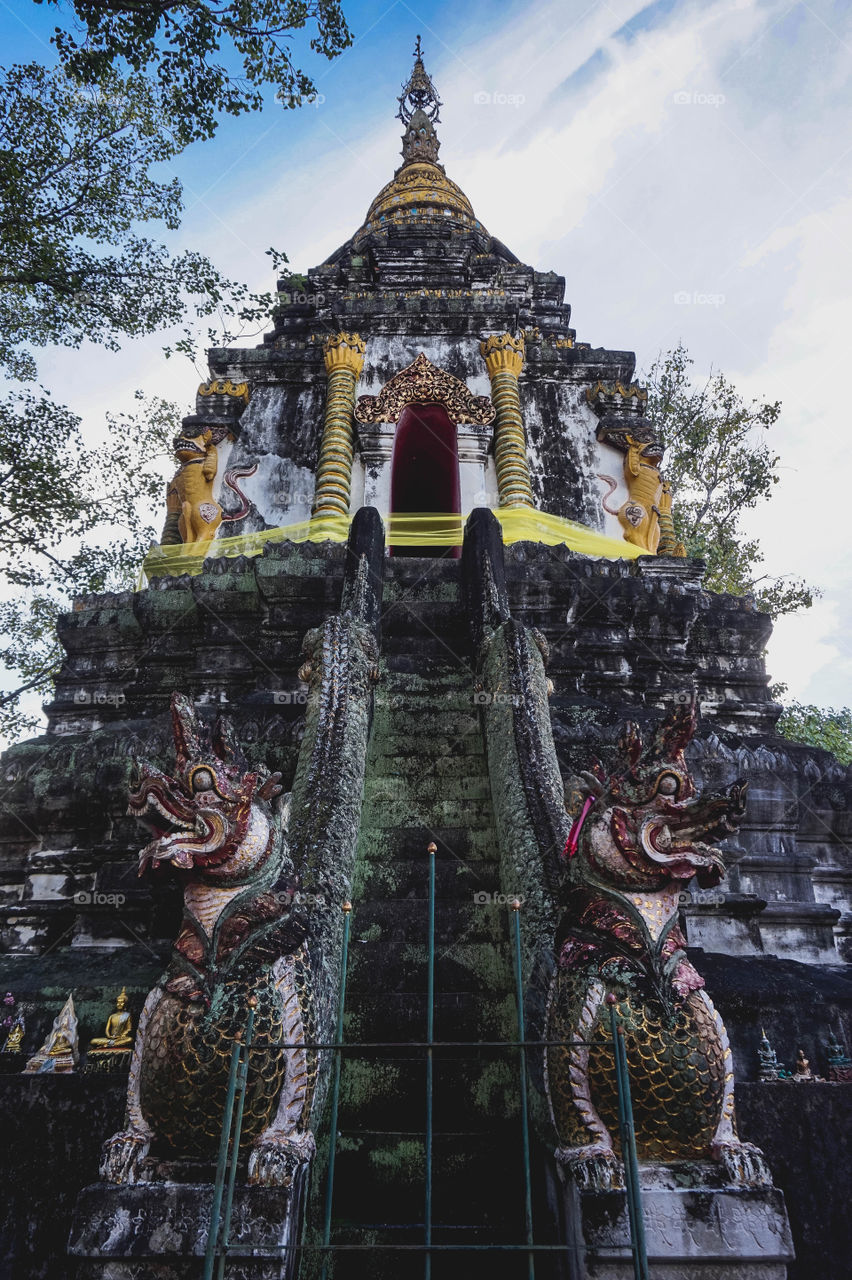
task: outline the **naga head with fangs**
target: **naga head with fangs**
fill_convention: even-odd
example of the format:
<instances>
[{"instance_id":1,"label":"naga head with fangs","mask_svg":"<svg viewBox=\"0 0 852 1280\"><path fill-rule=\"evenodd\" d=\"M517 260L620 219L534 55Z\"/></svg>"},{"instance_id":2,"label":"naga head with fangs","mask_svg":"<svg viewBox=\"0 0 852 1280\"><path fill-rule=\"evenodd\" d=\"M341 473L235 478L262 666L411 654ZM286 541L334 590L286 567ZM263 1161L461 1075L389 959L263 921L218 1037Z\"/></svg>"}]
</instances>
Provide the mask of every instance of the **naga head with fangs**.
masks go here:
<instances>
[{"instance_id":1,"label":"naga head with fangs","mask_svg":"<svg viewBox=\"0 0 852 1280\"><path fill-rule=\"evenodd\" d=\"M576 860L570 868L572 881L594 881L611 890L649 892L681 888L694 877L702 889L715 887L726 875L722 854L712 842L732 835L737 829L745 813L747 783L740 779L718 794L698 792L683 753L697 729L694 704L677 705L657 729L645 751L638 727L631 722L625 727L610 774L601 769L581 775L585 788L585 811L588 815L576 840Z\"/></svg>"},{"instance_id":2,"label":"naga head with fangs","mask_svg":"<svg viewBox=\"0 0 852 1280\"><path fill-rule=\"evenodd\" d=\"M253 878L275 850L278 824L270 805L281 792L280 775L248 770L229 721L219 717L210 736L198 722L192 703L185 694L176 693L172 695L171 712L176 754L176 769L172 776L142 761L137 764L138 776L130 791L128 813L148 826L156 837L139 854L139 874L166 864L210 883L235 885Z\"/></svg>"}]
</instances>

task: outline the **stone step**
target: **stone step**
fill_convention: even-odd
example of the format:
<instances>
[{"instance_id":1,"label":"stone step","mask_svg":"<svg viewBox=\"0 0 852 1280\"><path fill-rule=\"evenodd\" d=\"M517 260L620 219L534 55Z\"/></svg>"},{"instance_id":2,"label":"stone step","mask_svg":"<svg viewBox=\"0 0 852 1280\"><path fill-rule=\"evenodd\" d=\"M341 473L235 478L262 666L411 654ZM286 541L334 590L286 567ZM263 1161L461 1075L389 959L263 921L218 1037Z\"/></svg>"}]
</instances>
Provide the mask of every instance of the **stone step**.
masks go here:
<instances>
[{"instance_id":1,"label":"stone step","mask_svg":"<svg viewBox=\"0 0 852 1280\"><path fill-rule=\"evenodd\" d=\"M398 653L408 653L414 645L419 655L425 658L432 658L446 661L451 669L461 675L469 670L469 658L466 638L460 634L453 634L440 619L436 619L433 625L425 623L397 635L393 631L382 637L382 651L390 664Z\"/></svg>"},{"instance_id":2,"label":"stone step","mask_svg":"<svg viewBox=\"0 0 852 1280\"><path fill-rule=\"evenodd\" d=\"M427 643L423 652L429 657L442 658L453 665L457 662L469 669L471 653L467 622L458 604L451 602L419 602L408 597L388 604L382 613L382 651L386 656L419 654L421 643L436 641L434 646Z\"/></svg>"},{"instance_id":3,"label":"stone step","mask_svg":"<svg viewBox=\"0 0 852 1280\"><path fill-rule=\"evenodd\" d=\"M456 557L409 557L403 558L389 557L385 577L386 590L392 599L402 596L415 598L422 601L461 601L462 591L461 559Z\"/></svg>"},{"instance_id":4,"label":"stone step","mask_svg":"<svg viewBox=\"0 0 852 1280\"><path fill-rule=\"evenodd\" d=\"M435 691L465 685L473 679L473 673L469 662L460 668L457 660L448 653L443 657L423 655L406 649L383 658L381 664L382 675L395 684L408 684L412 687Z\"/></svg>"},{"instance_id":5,"label":"stone step","mask_svg":"<svg viewBox=\"0 0 852 1280\"><path fill-rule=\"evenodd\" d=\"M433 1146L433 1221L449 1225L473 1225L517 1233L516 1240L523 1240L523 1171L520 1126L503 1124L499 1138L501 1178L494 1179L495 1139L493 1133L485 1135L468 1133L435 1135ZM335 1192L335 1216L353 1222L414 1223L422 1221L425 1173L424 1140L422 1130L392 1134L364 1131L341 1134L337 1145Z\"/></svg>"},{"instance_id":6,"label":"stone step","mask_svg":"<svg viewBox=\"0 0 852 1280\"><path fill-rule=\"evenodd\" d=\"M520 1123L518 1050L511 1048L473 1051L469 1049L437 1049L433 1051L433 1114L436 1131L448 1132L463 1128L493 1135L495 1123ZM411 1049L407 1058L392 1050L357 1050L344 1054L342 1067L339 1121L341 1130L395 1130L419 1122L424 1110L426 1081L425 1050Z\"/></svg>"},{"instance_id":7,"label":"stone step","mask_svg":"<svg viewBox=\"0 0 852 1280\"><path fill-rule=\"evenodd\" d=\"M391 957L382 940L360 942L350 948L347 996L374 991L378 985L382 991L389 993L422 990L426 985L427 945L416 940L407 941L404 949ZM514 976L508 959L494 945L464 940L451 944L442 951L438 948L435 960L435 982L438 989L481 993L485 995L513 990Z\"/></svg>"},{"instance_id":8,"label":"stone step","mask_svg":"<svg viewBox=\"0 0 852 1280\"><path fill-rule=\"evenodd\" d=\"M400 703L395 706L377 704L374 726L375 741L382 741L382 750L385 755L391 752L398 746L403 747L414 738L421 743L430 739L452 743L474 736L478 744L482 742L478 709L471 704L470 710L450 710L438 705L406 706L400 694Z\"/></svg>"},{"instance_id":9,"label":"stone step","mask_svg":"<svg viewBox=\"0 0 852 1280\"><path fill-rule=\"evenodd\" d=\"M441 773L455 777L474 777L487 778L486 760L481 748L476 750L477 745L472 738L449 744L439 741L429 757ZM424 753L417 739L409 738L400 743L400 752L392 754L385 751L370 760L367 772L368 779L392 778L401 779L417 778L423 771Z\"/></svg>"},{"instance_id":10,"label":"stone step","mask_svg":"<svg viewBox=\"0 0 852 1280\"><path fill-rule=\"evenodd\" d=\"M365 824L362 828L360 857L371 862L384 861L390 857L421 859L427 857L428 845L433 842L438 846L437 860L469 856L495 860L497 855L496 837L490 823L477 826L427 823L398 826L396 838L388 829L377 830Z\"/></svg>"},{"instance_id":11,"label":"stone step","mask_svg":"<svg viewBox=\"0 0 852 1280\"><path fill-rule=\"evenodd\" d=\"M344 1039L348 1041L419 1042L425 1038L426 1018L425 979L413 991L390 991L379 995L368 992L353 992L346 1006ZM449 1041L510 1040L517 1038L516 1008L513 990L507 989L502 996L499 992L473 993L469 990L455 991L446 988L435 994L435 1038Z\"/></svg>"},{"instance_id":12,"label":"stone step","mask_svg":"<svg viewBox=\"0 0 852 1280\"><path fill-rule=\"evenodd\" d=\"M415 939L425 939L427 930L428 899L426 895L417 899L385 899L364 895L358 904L352 920L351 935L353 947L363 945L365 941L380 941L389 949L407 946ZM508 907L483 902L483 891L474 890L468 892L461 902L456 898L436 898L436 945L443 949L462 936L469 942L487 942L500 946L505 944L508 931Z\"/></svg>"},{"instance_id":13,"label":"stone step","mask_svg":"<svg viewBox=\"0 0 852 1280\"><path fill-rule=\"evenodd\" d=\"M458 801L491 801L490 781L481 771L471 772L464 776L454 770L450 761L443 757L438 757L434 762L424 760L420 775L411 775L401 778L390 775L368 777L364 790L364 804L410 802L415 800L420 804L432 802L437 806L451 799Z\"/></svg>"},{"instance_id":14,"label":"stone step","mask_svg":"<svg viewBox=\"0 0 852 1280\"><path fill-rule=\"evenodd\" d=\"M423 1227L397 1229L393 1233L383 1225L355 1231L352 1238L360 1243L365 1240L372 1242L369 1248L351 1251L341 1250L333 1254L334 1280L423 1280L425 1253L419 1249L398 1247L405 1243L420 1243L423 1238ZM527 1280L529 1273L526 1253L522 1251L502 1252L490 1249L486 1252L439 1250L432 1252L432 1280L471 1280L471 1276L487 1274L489 1280ZM456 1230L432 1231L435 1243L481 1242L491 1245L498 1227L490 1226L479 1232ZM555 1280L554 1264L549 1256L536 1254L536 1280ZM524 1237L516 1231L510 1243L514 1244ZM315 1263L317 1270L310 1272L311 1280L320 1274L319 1265Z\"/></svg>"},{"instance_id":15,"label":"stone step","mask_svg":"<svg viewBox=\"0 0 852 1280\"><path fill-rule=\"evenodd\" d=\"M488 798L474 799L448 797L440 800L431 796L394 800L390 799L365 805L363 821L367 829L386 829L395 830L401 825L418 825L428 830L440 827L466 825L476 827L490 826L492 818L490 794Z\"/></svg>"},{"instance_id":16,"label":"stone step","mask_svg":"<svg viewBox=\"0 0 852 1280\"><path fill-rule=\"evenodd\" d=\"M403 688L385 688L376 692L375 713L381 720L383 731L403 737L408 735L416 723L415 717L426 715L471 719L475 720L475 728L471 725L470 732L479 731L479 696L471 685L463 690L449 690L442 694L435 696L420 691ZM451 735L447 732L430 736L447 737Z\"/></svg>"},{"instance_id":17,"label":"stone step","mask_svg":"<svg viewBox=\"0 0 852 1280\"><path fill-rule=\"evenodd\" d=\"M377 899L390 904L391 911L395 902L415 900L422 902L421 910L425 912L425 903L428 896L428 869L426 858L406 859L395 858L391 849L386 859L360 863L356 869L351 896L357 912L368 900ZM435 870L436 896L441 912L445 902L455 902L464 897L471 902L475 893L496 894L500 892L500 876L498 866L489 855L493 852L493 834L488 835L488 848L484 855L469 847L457 857L437 861ZM380 841L374 841L373 852L380 852Z\"/></svg>"},{"instance_id":18,"label":"stone step","mask_svg":"<svg viewBox=\"0 0 852 1280\"><path fill-rule=\"evenodd\" d=\"M452 572L447 573L437 560L417 559L412 558L406 562L410 569L402 573L391 571L385 573L385 604L389 605L403 599L421 604L436 603L462 605L460 564L459 560L453 561Z\"/></svg>"}]
</instances>

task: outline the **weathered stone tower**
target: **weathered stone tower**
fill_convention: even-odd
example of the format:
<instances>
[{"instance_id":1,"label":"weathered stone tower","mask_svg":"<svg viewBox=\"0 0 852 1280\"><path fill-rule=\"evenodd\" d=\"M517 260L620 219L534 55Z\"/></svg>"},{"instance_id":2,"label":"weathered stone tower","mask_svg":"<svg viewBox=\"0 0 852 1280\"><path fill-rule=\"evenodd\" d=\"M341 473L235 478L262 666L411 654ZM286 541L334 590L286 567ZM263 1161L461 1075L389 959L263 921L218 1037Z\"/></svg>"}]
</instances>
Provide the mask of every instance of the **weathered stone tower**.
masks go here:
<instances>
[{"instance_id":1,"label":"weathered stone tower","mask_svg":"<svg viewBox=\"0 0 852 1280\"><path fill-rule=\"evenodd\" d=\"M632 1275L607 995L625 1035L651 1275L752 1280L847 1274L851 1253L841 1190L848 1175L849 1062L850 776L830 755L779 739L762 656L771 624L743 600L704 591L701 565L682 556L632 354L578 342L560 276L526 266L486 230L438 160L438 100L418 48L401 100L404 160L353 236L305 279L285 278L272 330L257 350L211 350L209 376L178 441L162 545L147 558L144 590L82 599L60 625L66 654L44 736L13 748L4 759L2 967L10 1042L0 1056L5 1198L2 1277L201 1277L232 1047L253 1022L227 1276L360 1276L467 1275L614 1277Z\"/></svg>"}]
</instances>

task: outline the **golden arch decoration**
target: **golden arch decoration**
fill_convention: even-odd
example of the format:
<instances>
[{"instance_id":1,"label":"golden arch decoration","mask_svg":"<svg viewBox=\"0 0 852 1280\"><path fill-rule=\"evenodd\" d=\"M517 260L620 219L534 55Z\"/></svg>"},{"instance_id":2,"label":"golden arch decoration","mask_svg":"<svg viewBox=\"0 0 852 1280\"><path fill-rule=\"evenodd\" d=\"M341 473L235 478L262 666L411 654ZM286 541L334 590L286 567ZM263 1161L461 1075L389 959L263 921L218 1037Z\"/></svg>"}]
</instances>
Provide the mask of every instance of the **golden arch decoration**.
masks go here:
<instances>
[{"instance_id":1,"label":"golden arch decoration","mask_svg":"<svg viewBox=\"0 0 852 1280\"><path fill-rule=\"evenodd\" d=\"M378 396L361 396L356 403L354 414L356 421L363 424L397 421L402 409L411 404L441 404L454 424L467 423L477 425L488 425L494 420L495 410L488 396L474 396L463 382L437 367L421 352L411 364L392 377L384 386Z\"/></svg>"}]
</instances>

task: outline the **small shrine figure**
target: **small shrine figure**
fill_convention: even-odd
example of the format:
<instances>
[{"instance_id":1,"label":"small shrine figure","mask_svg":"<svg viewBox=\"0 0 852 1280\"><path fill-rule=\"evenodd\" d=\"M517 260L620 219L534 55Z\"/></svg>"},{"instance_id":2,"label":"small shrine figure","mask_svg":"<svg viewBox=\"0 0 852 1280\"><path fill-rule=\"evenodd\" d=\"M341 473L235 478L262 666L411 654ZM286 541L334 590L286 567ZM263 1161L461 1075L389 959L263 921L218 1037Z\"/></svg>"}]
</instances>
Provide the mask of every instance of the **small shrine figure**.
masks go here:
<instances>
[{"instance_id":1,"label":"small shrine figure","mask_svg":"<svg viewBox=\"0 0 852 1280\"><path fill-rule=\"evenodd\" d=\"M107 1019L104 1036L94 1037L90 1042L85 1069L86 1073L119 1071L129 1066L129 1059L133 1046L133 1033L131 1015L127 1007L128 1003L126 988L122 988L116 999L115 1009Z\"/></svg>"},{"instance_id":2,"label":"small shrine figure","mask_svg":"<svg viewBox=\"0 0 852 1280\"><path fill-rule=\"evenodd\" d=\"M827 1046L828 1066L828 1080L834 1082L852 1082L852 1059L845 1053L833 1030L830 1034Z\"/></svg>"},{"instance_id":3,"label":"small shrine figure","mask_svg":"<svg viewBox=\"0 0 852 1280\"><path fill-rule=\"evenodd\" d=\"M73 1001L73 997L70 993L68 999L54 1022L50 1032L41 1048L28 1061L24 1069L24 1073L69 1073L74 1071L79 1059L77 1019Z\"/></svg>"},{"instance_id":4,"label":"small shrine figure","mask_svg":"<svg viewBox=\"0 0 852 1280\"><path fill-rule=\"evenodd\" d=\"M805 1057L803 1049L799 1048L797 1054L795 1069L793 1076L793 1080L797 1082L814 1082L816 1078L813 1074L810 1067L809 1060Z\"/></svg>"},{"instance_id":5,"label":"small shrine figure","mask_svg":"<svg viewBox=\"0 0 852 1280\"><path fill-rule=\"evenodd\" d=\"M2 1054L10 1054L17 1055L21 1053L23 1040L25 1032L25 1024L22 1012L17 1011L2 1049Z\"/></svg>"},{"instance_id":6,"label":"small shrine figure","mask_svg":"<svg viewBox=\"0 0 852 1280\"><path fill-rule=\"evenodd\" d=\"M759 1065L759 1081L764 1082L773 1082L782 1078L782 1068L778 1061L776 1053L769 1042L764 1029L762 1027L762 1037L758 1051Z\"/></svg>"}]
</instances>

